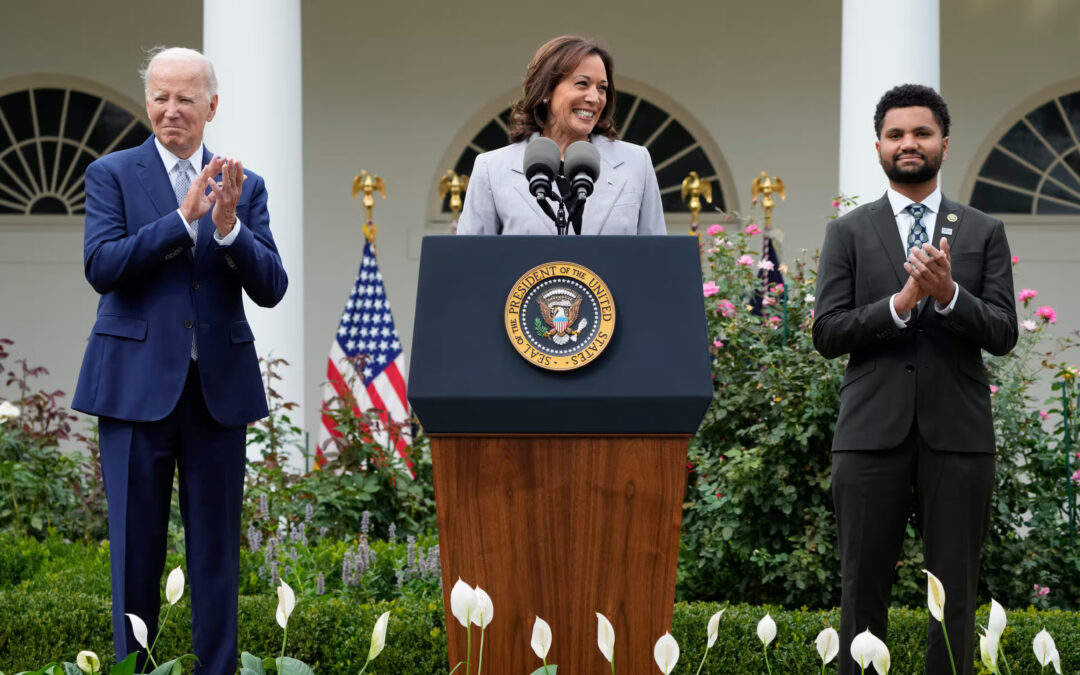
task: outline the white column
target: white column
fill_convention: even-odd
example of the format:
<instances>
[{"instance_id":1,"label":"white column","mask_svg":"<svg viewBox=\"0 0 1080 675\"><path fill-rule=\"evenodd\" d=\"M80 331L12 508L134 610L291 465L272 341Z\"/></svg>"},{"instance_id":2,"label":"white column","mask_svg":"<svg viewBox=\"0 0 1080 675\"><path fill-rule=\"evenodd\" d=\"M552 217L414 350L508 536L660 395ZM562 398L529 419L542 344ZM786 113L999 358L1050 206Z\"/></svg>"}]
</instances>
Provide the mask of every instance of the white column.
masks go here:
<instances>
[{"instance_id":1,"label":"white column","mask_svg":"<svg viewBox=\"0 0 1080 675\"><path fill-rule=\"evenodd\" d=\"M907 83L926 85L940 91L940 19L939 0L844 0L842 15L841 123L840 135L839 192L849 196L858 196L859 205L878 199L887 188L888 182L880 166L874 146L876 140L873 123L875 107L882 94L894 86Z\"/></svg>"},{"instance_id":2,"label":"white column","mask_svg":"<svg viewBox=\"0 0 1080 675\"><path fill-rule=\"evenodd\" d=\"M280 371L283 378L274 388L288 401L299 403L302 409L290 412L290 419L302 426L304 418L304 349L303 186L301 13L300 0L230 0L226 2L203 2L203 52L213 60L219 83L219 105L216 117L206 128L206 146L213 152L238 159L266 180L272 232L289 278L289 288L282 302L273 309L260 308L245 297L245 310L255 333L257 353L286 359L291 364Z\"/></svg>"}]
</instances>

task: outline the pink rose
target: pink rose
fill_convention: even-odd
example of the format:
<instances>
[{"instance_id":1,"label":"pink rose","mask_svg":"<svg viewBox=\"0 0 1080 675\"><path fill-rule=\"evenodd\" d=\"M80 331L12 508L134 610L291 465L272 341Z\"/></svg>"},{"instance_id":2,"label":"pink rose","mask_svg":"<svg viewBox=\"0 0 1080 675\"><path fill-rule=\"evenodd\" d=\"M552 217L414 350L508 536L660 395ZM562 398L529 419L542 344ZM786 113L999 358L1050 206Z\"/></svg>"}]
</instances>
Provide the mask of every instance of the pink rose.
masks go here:
<instances>
[{"instance_id":1,"label":"pink rose","mask_svg":"<svg viewBox=\"0 0 1080 675\"><path fill-rule=\"evenodd\" d=\"M757 267L760 270L772 271L776 267L772 261L766 259L762 259L762 260L758 262Z\"/></svg>"},{"instance_id":2,"label":"pink rose","mask_svg":"<svg viewBox=\"0 0 1080 675\"><path fill-rule=\"evenodd\" d=\"M989 387L991 394L992 395L996 394L999 390L999 387L996 386L991 384Z\"/></svg>"},{"instance_id":3,"label":"pink rose","mask_svg":"<svg viewBox=\"0 0 1080 675\"><path fill-rule=\"evenodd\" d=\"M1056 311L1050 306L1041 306L1036 309L1035 315L1046 320L1047 322L1052 324L1056 323Z\"/></svg>"},{"instance_id":4,"label":"pink rose","mask_svg":"<svg viewBox=\"0 0 1080 675\"><path fill-rule=\"evenodd\" d=\"M833 208L837 208L841 205L838 199L834 199L832 202L832 206Z\"/></svg>"},{"instance_id":5,"label":"pink rose","mask_svg":"<svg viewBox=\"0 0 1080 675\"><path fill-rule=\"evenodd\" d=\"M1020 291L1018 295L1018 300L1025 303L1038 296L1037 290L1033 289L1027 289L1025 288Z\"/></svg>"},{"instance_id":6,"label":"pink rose","mask_svg":"<svg viewBox=\"0 0 1080 675\"><path fill-rule=\"evenodd\" d=\"M774 287L773 291L777 294L781 294L783 293L785 289L783 284L778 284Z\"/></svg>"},{"instance_id":7,"label":"pink rose","mask_svg":"<svg viewBox=\"0 0 1080 675\"><path fill-rule=\"evenodd\" d=\"M1039 411L1039 415L1041 419L1046 420L1049 418L1049 414L1043 411Z\"/></svg>"},{"instance_id":8,"label":"pink rose","mask_svg":"<svg viewBox=\"0 0 1080 675\"><path fill-rule=\"evenodd\" d=\"M771 296L767 296L762 300L763 306L771 306L776 304L777 302L776 298Z\"/></svg>"},{"instance_id":9,"label":"pink rose","mask_svg":"<svg viewBox=\"0 0 1080 675\"><path fill-rule=\"evenodd\" d=\"M1074 482L1080 483L1080 469L1077 469L1077 470L1071 477Z\"/></svg>"},{"instance_id":10,"label":"pink rose","mask_svg":"<svg viewBox=\"0 0 1080 675\"><path fill-rule=\"evenodd\" d=\"M725 344L719 339L715 339L713 342L713 346L718 348L722 348Z\"/></svg>"},{"instance_id":11,"label":"pink rose","mask_svg":"<svg viewBox=\"0 0 1080 675\"><path fill-rule=\"evenodd\" d=\"M746 235L756 235L761 233L760 229L758 228L756 224L751 224L746 227L745 232Z\"/></svg>"},{"instance_id":12,"label":"pink rose","mask_svg":"<svg viewBox=\"0 0 1080 675\"><path fill-rule=\"evenodd\" d=\"M715 282L711 281L703 283L703 293L704 297L709 297L718 293L720 289L717 286Z\"/></svg>"},{"instance_id":13,"label":"pink rose","mask_svg":"<svg viewBox=\"0 0 1080 675\"><path fill-rule=\"evenodd\" d=\"M1019 257L1014 255L1011 260L1012 264L1015 265L1019 263L1020 261Z\"/></svg>"},{"instance_id":14,"label":"pink rose","mask_svg":"<svg viewBox=\"0 0 1080 675\"><path fill-rule=\"evenodd\" d=\"M718 234L724 232L724 227L718 224L710 225L707 231L708 234L713 236Z\"/></svg>"},{"instance_id":15,"label":"pink rose","mask_svg":"<svg viewBox=\"0 0 1080 675\"><path fill-rule=\"evenodd\" d=\"M717 308L723 317L728 318L734 316L736 312L735 307L732 301L726 299L722 299L717 304Z\"/></svg>"},{"instance_id":16,"label":"pink rose","mask_svg":"<svg viewBox=\"0 0 1080 675\"><path fill-rule=\"evenodd\" d=\"M742 266L750 266L754 264L754 258L748 254L743 254L736 262L736 264Z\"/></svg>"}]
</instances>

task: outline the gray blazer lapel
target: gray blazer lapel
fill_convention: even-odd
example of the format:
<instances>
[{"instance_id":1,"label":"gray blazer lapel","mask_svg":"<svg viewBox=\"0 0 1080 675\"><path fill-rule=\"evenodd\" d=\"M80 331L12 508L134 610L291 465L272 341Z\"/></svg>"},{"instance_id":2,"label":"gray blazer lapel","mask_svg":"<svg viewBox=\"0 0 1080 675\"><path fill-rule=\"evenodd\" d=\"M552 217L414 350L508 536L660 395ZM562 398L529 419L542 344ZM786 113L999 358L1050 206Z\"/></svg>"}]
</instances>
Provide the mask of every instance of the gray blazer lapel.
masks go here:
<instances>
[{"instance_id":1,"label":"gray blazer lapel","mask_svg":"<svg viewBox=\"0 0 1080 675\"><path fill-rule=\"evenodd\" d=\"M613 144L608 138L594 137L593 142L601 155L601 170L592 195L586 201L582 221L582 234L600 234L611 210L626 184L626 180L617 170L624 162L613 153Z\"/></svg>"},{"instance_id":2,"label":"gray blazer lapel","mask_svg":"<svg viewBox=\"0 0 1080 675\"><path fill-rule=\"evenodd\" d=\"M551 234L557 234L557 229L554 222L540 207L536 199L529 191L523 168L523 163L526 143L521 143L516 146L513 154L507 158L510 172L521 177L509 181L514 187L516 192L526 203L538 220ZM530 140L540 135L534 134Z\"/></svg>"},{"instance_id":3,"label":"gray blazer lapel","mask_svg":"<svg viewBox=\"0 0 1080 675\"><path fill-rule=\"evenodd\" d=\"M954 242L960 231L964 213L962 208L957 204L943 195L936 220L936 241L931 242L936 248L940 243L941 236L945 238L952 249Z\"/></svg>"},{"instance_id":4,"label":"gray blazer lapel","mask_svg":"<svg viewBox=\"0 0 1080 675\"><path fill-rule=\"evenodd\" d=\"M877 234L885 255L889 261L898 281L902 286L909 276L903 265L906 259L903 255L903 249L904 245L900 237L895 217L892 212L890 203L887 195L868 206L871 222Z\"/></svg>"}]
</instances>

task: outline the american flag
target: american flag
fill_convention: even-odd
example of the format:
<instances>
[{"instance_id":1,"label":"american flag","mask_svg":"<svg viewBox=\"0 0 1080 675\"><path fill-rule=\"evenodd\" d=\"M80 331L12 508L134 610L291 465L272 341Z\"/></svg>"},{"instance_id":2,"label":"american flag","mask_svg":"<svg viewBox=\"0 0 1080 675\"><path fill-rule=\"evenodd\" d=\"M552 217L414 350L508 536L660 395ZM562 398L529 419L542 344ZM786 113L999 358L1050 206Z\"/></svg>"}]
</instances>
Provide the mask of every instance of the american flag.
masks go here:
<instances>
[{"instance_id":1,"label":"american flag","mask_svg":"<svg viewBox=\"0 0 1080 675\"><path fill-rule=\"evenodd\" d=\"M366 241L358 274L344 308L328 357L327 380L323 387L322 416L319 438L319 454L335 448L333 440L341 435L326 410L337 404L350 390L356 401L357 412L375 410L382 428L372 428L372 439L386 447L394 436L394 448L412 472L406 453L410 439L408 424L410 417L406 394L406 369L401 345L371 242ZM390 434L387 430L387 420L406 424L401 433ZM325 456L319 456L320 463L325 462Z\"/></svg>"}]
</instances>

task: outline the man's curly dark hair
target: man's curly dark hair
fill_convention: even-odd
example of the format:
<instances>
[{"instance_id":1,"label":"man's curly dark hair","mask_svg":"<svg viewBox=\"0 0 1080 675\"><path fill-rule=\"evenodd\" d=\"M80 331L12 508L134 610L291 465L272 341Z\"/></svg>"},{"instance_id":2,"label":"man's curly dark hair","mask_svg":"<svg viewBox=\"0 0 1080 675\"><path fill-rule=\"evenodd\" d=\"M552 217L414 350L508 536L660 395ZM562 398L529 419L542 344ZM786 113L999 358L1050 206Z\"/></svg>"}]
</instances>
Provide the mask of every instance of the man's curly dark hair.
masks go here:
<instances>
[{"instance_id":1,"label":"man's curly dark hair","mask_svg":"<svg viewBox=\"0 0 1080 675\"><path fill-rule=\"evenodd\" d=\"M902 84L891 89L882 96L877 105L874 118L876 136L880 139L885 115L890 109L920 106L928 108L932 113L942 132L943 137L949 137L950 117L945 100L933 88L916 84Z\"/></svg>"}]
</instances>

